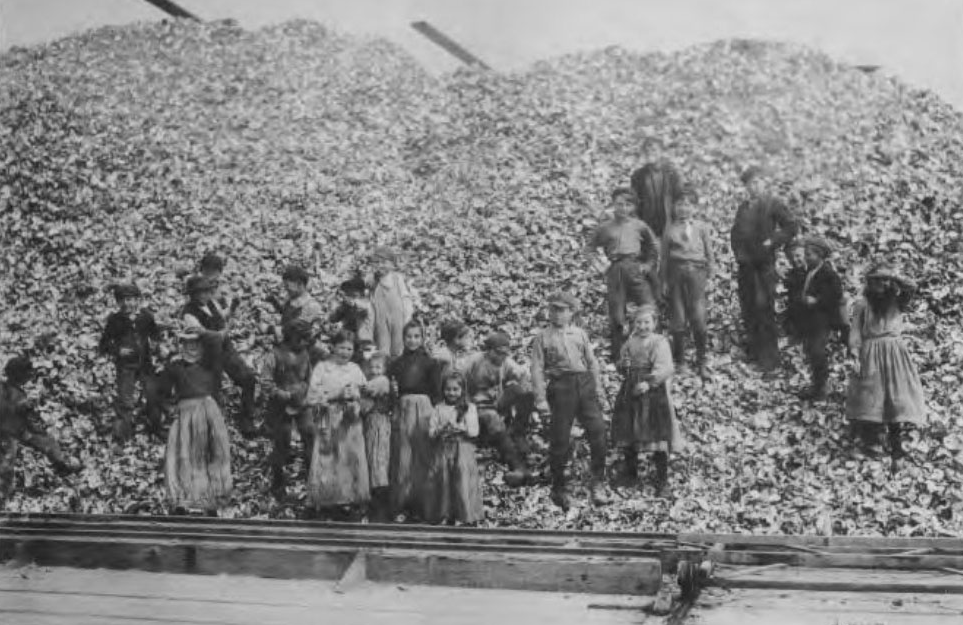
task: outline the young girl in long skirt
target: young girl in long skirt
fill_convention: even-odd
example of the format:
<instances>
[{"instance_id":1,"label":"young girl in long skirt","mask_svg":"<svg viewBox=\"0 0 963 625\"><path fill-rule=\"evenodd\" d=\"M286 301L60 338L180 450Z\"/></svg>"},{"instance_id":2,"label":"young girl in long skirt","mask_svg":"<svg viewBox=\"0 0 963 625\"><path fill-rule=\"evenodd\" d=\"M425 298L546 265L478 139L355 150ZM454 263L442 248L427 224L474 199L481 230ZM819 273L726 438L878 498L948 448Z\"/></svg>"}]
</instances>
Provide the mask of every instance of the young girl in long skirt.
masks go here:
<instances>
[{"instance_id":1,"label":"young girl in long skirt","mask_svg":"<svg viewBox=\"0 0 963 625\"><path fill-rule=\"evenodd\" d=\"M668 496L668 461L670 453L680 451L684 445L673 405L670 381L674 371L670 342L663 336L655 333L657 310L650 306L643 306L634 314L632 334L621 349L619 366L625 378L618 395L613 417L613 440L624 449L627 477L634 480L638 475L638 455L640 451L653 453L656 466L656 486L658 497Z\"/></svg>"},{"instance_id":2,"label":"young girl in long skirt","mask_svg":"<svg viewBox=\"0 0 963 625\"><path fill-rule=\"evenodd\" d=\"M434 407L429 423L429 433L432 443L432 457L425 496L426 519L429 523L452 522L471 524L479 521L484 517L479 470L475 455L475 439L480 431L476 406L467 400L465 379L458 373L448 373L443 380L443 401Z\"/></svg>"},{"instance_id":3,"label":"young girl in long skirt","mask_svg":"<svg viewBox=\"0 0 963 625\"><path fill-rule=\"evenodd\" d=\"M436 378L437 363L424 348L424 335L422 327L418 323L410 322L404 328L405 351L389 365L389 374L398 397L391 436L390 471L391 506L394 514L421 515L425 512L422 499L430 454L428 429L432 408L431 396Z\"/></svg>"},{"instance_id":4,"label":"young girl in long skirt","mask_svg":"<svg viewBox=\"0 0 963 625\"><path fill-rule=\"evenodd\" d=\"M847 415L854 423L854 430L864 450L871 455L882 453L881 434L885 425L893 460L902 457L901 430L903 424L920 424L925 418L925 398L918 372L910 354L900 337L904 330L903 313L908 307L915 293L915 283L890 266L879 263L867 273L864 297L855 305L849 340L850 353L854 358L854 374L850 382L847 404Z\"/></svg>"},{"instance_id":5,"label":"young girl in long skirt","mask_svg":"<svg viewBox=\"0 0 963 625\"><path fill-rule=\"evenodd\" d=\"M307 483L309 516L321 510L366 504L370 497L368 468L359 403L361 389L367 384L362 369L351 361L354 351L354 340L351 334L340 331L331 341L332 353L330 359L318 363L313 369L306 401L312 416L314 427L314 437Z\"/></svg>"},{"instance_id":6,"label":"young girl in long skirt","mask_svg":"<svg viewBox=\"0 0 963 625\"><path fill-rule=\"evenodd\" d=\"M393 398L390 389L390 382L386 374L386 355L376 351L365 363L367 382L362 394L362 408L366 454L367 455L372 505L372 517L377 521L387 521L390 506L389 495L389 474L392 402Z\"/></svg>"},{"instance_id":7,"label":"young girl in long skirt","mask_svg":"<svg viewBox=\"0 0 963 625\"><path fill-rule=\"evenodd\" d=\"M175 514L185 514L190 511L202 511L213 517L228 503L232 489L232 481L228 432L222 413L213 398L219 386L220 368L216 362L216 356L202 347L202 336L199 329L191 328L180 334L180 355L167 366L161 376L160 385L164 397L173 393L176 398L173 423L168 434L165 464L166 484Z\"/></svg>"},{"instance_id":8,"label":"young girl in long skirt","mask_svg":"<svg viewBox=\"0 0 963 625\"><path fill-rule=\"evenodd\" d=\"M373 328L373 339L377 350L386 353L392 359L400 355L404 349L403 329L412 318L416 305L416 296L405 276L397 271L397 255L391 248L379 247L373 253L374 274L370 305L371 305Z\"/></svg>"}]
</instances>

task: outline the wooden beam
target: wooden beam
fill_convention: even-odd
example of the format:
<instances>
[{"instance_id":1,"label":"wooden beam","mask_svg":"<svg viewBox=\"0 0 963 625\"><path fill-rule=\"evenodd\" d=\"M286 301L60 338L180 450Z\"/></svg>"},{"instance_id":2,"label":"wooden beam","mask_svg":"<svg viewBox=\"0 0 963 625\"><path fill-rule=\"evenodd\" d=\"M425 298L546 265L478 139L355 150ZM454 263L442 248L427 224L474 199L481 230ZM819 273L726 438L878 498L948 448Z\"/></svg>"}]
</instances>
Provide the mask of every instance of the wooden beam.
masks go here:
<instances>
[{"instance_id":1,"label":"wooden beam","mask_svg":"<svg viewBox=\"0 0 963 625\"><path fill-rule=\"evenodd\" d=\"M200 19L194 14L180 6L172 0L145 0L145 1L171 16L177 18L182 18L200 21Z\"/></svg>"},{"instance_id":2,"label":"wooden beam","mask_svg":"<svg viewBox=\"0 0 963 625\"><path fill-rule=\"evenodd\" d=\"M427 22L425 21L417 21L410 24L414 29L464 63L471 66L478 66L484 69L490 69L490 67L459 44Z\"/></svg>"}]
</instances>

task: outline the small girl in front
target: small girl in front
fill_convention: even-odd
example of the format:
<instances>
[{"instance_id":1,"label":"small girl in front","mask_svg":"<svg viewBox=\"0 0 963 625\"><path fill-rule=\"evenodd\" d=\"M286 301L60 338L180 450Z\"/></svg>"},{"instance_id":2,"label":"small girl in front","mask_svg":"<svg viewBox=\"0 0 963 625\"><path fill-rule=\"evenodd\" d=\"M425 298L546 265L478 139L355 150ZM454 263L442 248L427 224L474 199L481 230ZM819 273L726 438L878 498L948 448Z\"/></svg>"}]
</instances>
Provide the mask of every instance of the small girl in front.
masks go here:
<instances>
[{"instance_id":1,"label":"small girl in front","mask_svg":"<svg viewBox=\"0 0 963 625\"><path fill-rule=\"evenodd\" d=\"M367 382L362 394L362 409L365 444L368 464L371 495L371 516L375 521L382 522L387 520L390 513L389 488L390 484L389 477L392 403L393 399L389 380L386 374L386 355L376 351L364 364Z\"/></svg>"},{"instance_id":2,"label":"small girl in front","mask_svg":"<svg viewBox=\"0 0 963 625\"><path fill-rule=\"evenodd\" d=\"M429 523L446 523L475 524L484 517L479 470L475 455L475 439L479 432L478 414L474 405L467 400L465 379L459 373L450 373L443 378L443 401L434 407L429 424L429 435L432 441L432 458L425 497L426 519Z\"/></svg>"},{"instance_id":3,"label":"small girl in front","mask_svg":"<svg viewBox=\"0 0 963 625\"><path fill-rule=\"evenodd\" d=\"M307 483L308 501L308 516L313 516L324 509L341 517L347 508L365 504L370 500L369 476L359 401L361 389L367 384L361 368L351 360L354 353L354 337L348 332L338 332L331 341L331 358L320 362L313 368L306 400L313 420L314 437Z\"/></svg>"}]
</instances>

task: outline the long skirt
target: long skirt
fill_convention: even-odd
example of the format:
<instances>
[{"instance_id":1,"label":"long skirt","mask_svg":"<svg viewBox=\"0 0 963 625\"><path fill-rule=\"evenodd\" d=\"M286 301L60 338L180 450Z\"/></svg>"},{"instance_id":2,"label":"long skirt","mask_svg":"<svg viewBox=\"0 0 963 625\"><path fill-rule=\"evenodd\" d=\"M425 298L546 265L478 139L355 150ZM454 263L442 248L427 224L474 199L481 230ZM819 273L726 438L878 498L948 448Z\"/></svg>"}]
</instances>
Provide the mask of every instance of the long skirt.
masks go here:
<instances>
[{"instance_id":1,"label":"long skirt","mask_svg":"<svg viewBox=\"0 0 963 625\"><path fill-rule=\"evenodd\" d=\"M364 415L364 434L369 474L370 485L371 489L386 487L390 486L389 477L389 471L391 440L391 421L389 415L379 410L373 410Z\"/></svg>"},{"instance_id":2,"label":"long skirt","mask_svg":"<svg viewBox=\"0 0 963 625\"><path fill-rule=\"evenodd\" d=\"M847 405L847 415L851 420L878 423L921 423L925 417L925 404L923 388L916 368L907 349L898 337L880 337L866 340L863 344L860 353L860 374L851 378L848 390Z\"/></svg>"},{"instance_id":3,"label":"long skirt","mask_svg":"<svg viewBox=\"0 0 963 625\"><path fill-rule=\"evenodd\" d=\"M175 506L191 509L211 510L223 507L228 503L232 489L232 478L228 432L222 413L212 396L184 399L177 404L177 416L169 432L166 450L165 469L167 488L171 500Z\"/></svg>"},{"instance_id":4,"label":"long skirt","mask_svg":"<svg viewBox=\"0 0 963 625\"><path fill-rule=\"evenodd\" d=\"M628 373L617 396L612 422L613 440L617 446L631 447L643 452L677 452L682 450L685 446L671 399L670 391L667 383L654 388L642 395L633 395L632 391L644 376L638 371L633 370Z\"/></svg>"},{"instance_id":5,"label":"long skirt","mask_svg":"<svg viewBox=\"0 0 963 625\"><path fill-rule=\"evenodd\" d=\"M315 509L345 505L366 503L370 498L369 477L362 424L356 403L337 402L324 405L307 407L311 412L314 429L314 437L307 483L308 505Z\"/></svg>"},{"instance_id":6,"label":"long skirt","mask_svg":"<svg viewBox=\"0 0 963 625\"><path fill-rule=\"evenodd\" d=\"M472 523L482 520L484 516L479 470L475 455L475 445L470 441L460 438L449 438L435 441L425 491L425 520L430 523L437 523L446 520Z\"/></svg>"},{"instance_id":7,"label":"long skirt","mask_svg":"<svg viewBox=\"0 0 963 625\"><path fill-rule=\"evenodd\" d=\"M424 513L423 495L430 459L430 449L428 431L432 405L428 395L405 395L400 398L397 406L391 434L390 467L390 487L392 508L396 513L406 510Z\"/></svg>"}]
</instances>

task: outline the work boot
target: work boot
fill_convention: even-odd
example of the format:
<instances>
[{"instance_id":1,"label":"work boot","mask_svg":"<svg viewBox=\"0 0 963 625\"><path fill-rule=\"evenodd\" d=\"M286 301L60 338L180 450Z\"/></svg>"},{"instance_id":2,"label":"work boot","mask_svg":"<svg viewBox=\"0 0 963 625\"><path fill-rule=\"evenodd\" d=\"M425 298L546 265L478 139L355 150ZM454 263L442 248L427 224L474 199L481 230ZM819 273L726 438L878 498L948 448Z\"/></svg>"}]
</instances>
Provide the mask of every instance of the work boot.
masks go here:
<instances>
[{"instance_id":1,"label":"work boot","mask_svg":"<svg viewBox=\"0 0 963 625\"><path fill-rule=\"evenodd\" d=\"M656 477L655 481L656 497L662 498L666 498L670 496L670 490L668 484L668 456L667 452L657 452L653 455L656 467Z\"/></svg>"},{"instance_id":2,"label":"work boot","mask_svg":"<svg viewBox=\"0 0 963 625\"><path fill-rule=\"evenodd\" d=\"M632 448L626 448L623 453L624 455L624 477L630 481L634 481L638 479L638 454L636 449Z\"/></svg>"},{"instance_id":3,"label":"work boot","mask_svg":"<svg viewBox=\"0 0 963 625\"><path fill-rule=\"evenodd\" d=\"M571 498L565 485L561 485L553 486L551 494L551 501L557 506L567 512L571 506Z\"/></svg>"},{"instance_id":4,"label":"work boot","mask_svg":"<svg viewBox=\"0 0 963 625\"><path fill-rule=\"evenodd\" d=\"M237 424L238 430L242 437L248 440L255 439L258 435L258 429L254 424L252 419L248 418L247 419L239 418Z\"/></svg>"},{"instance_id":5,"label":"work boot","mask_svg":"<svg viewBox=\"0 0 963 625\"><path fill-rule=\"evenodd\" d=\"M687 370L684 355L686 332L672 332L671 348L672 356L675 367L677 373L682 373Z\"/></svg>"},{"instance_id":6,"label":"work boot","mask_svg":"<svg viewBox=\"0 0 963 625\"><path fill-rule=\"evenodd\" d=\"M697 332L694 336L696 351L696 362L699 377L704 380L708 380L712 378L711 371L707 364L707 336L705 332Z\"/></svg>"},{"instance_id":7,"label":"work boot","mask_svg":"<svg viewBox=\"0 0 963 625\"><path fill-rule=\"evenodd\" d=\"M277 500L280 501L285 497L286 493L285 478L283 469L279 468L273 471L272 480L270 488L271 495Z\"/></svg>"},{"instance_id":8,"label":"work boot","mask_svg":"<svg viewBox=\"0 0 963 625\"><path fill-rule=\"evenodd\" d=\"M531 478L531 474L517 450L511 437L507 431L502 431L495 436L495 444L500 453L503 461L508 465L510 470L505 473L504 480L507 485L514 488L524 485Z\"/></svg>"},{"instance_id":9,"label":"work boot","mask_svg":"<svg viewBox=\"0 0 963 625\"><path fill-rule=\"evenodd\" d=\"M605 506L612 503L612 497L607 484L603 476L594 476L590 478L589 487L589 493L592 504L596 506Z\"/></svg>"}]
</instances>

